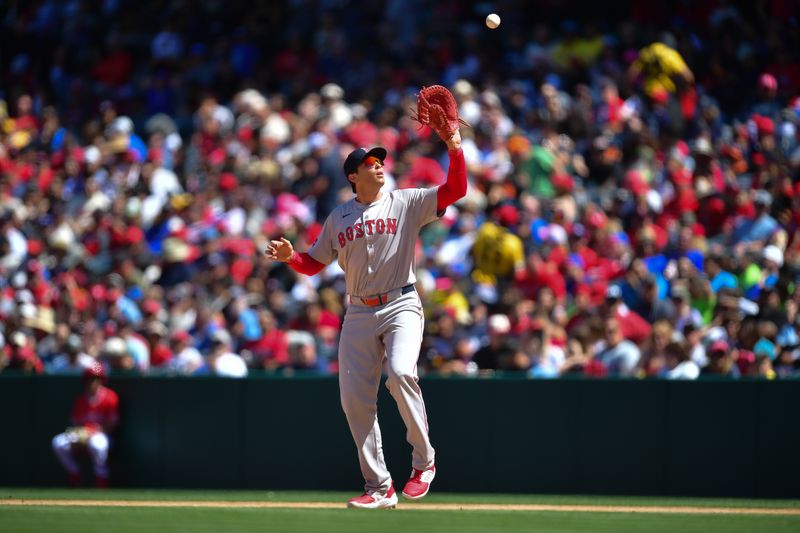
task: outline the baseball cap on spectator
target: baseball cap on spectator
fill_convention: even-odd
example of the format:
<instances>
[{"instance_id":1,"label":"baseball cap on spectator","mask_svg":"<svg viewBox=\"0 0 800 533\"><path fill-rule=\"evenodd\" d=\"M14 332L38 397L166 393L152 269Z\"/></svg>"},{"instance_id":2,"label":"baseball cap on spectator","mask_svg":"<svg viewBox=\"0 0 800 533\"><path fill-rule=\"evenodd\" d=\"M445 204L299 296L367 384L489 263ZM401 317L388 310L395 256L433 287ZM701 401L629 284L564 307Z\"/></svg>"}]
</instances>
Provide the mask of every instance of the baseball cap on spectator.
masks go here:
<instances>
[{"instance_id":1,"label":"baseball cap on spectator","mask_svg":"<svg viewBox=\"0 0 800 533\"><path fill-rule=\"evenodd\" d=\"M772 91L776 91L778 87L778 83L776 78L771 74L767 73L763 73L759 76L758 83L758 87Z\"/></svg>"},{"instance_id":2,"label":"baseball cap on spectator","mask_svg":"<svg viewBox=\"0 0 800 533\"><path fill-rule=\"evenodd\" d=\"M27 242L27 251L30 256L36 256L40 255L43 250L43 244L41 240L35 239L29 239Z\"/></svg>"},{"instance_id":3,"label":"baseball cap on spectator","mask_svg":"<svg viewBox=\"0 0 800 533\"><path fill-rule=\"evenodd\" d=\"M687 288L679 285L673 285L670 290L670 298L687 301L691 298Z\"/></svg>"},{"instance_id":4,"label":"baseball cap on spectator","mask_svg":"<svg viewBox=\"0 0 800 533\"><path fill-rule=\"evenodd\" d=\"M763 190L757 190L754 195L753 204L765 207L770 207L772 202L772 198L771 194L767 191Z\"/></svg>"},{"instance_id":5,"label":"baseball cap on spectator","mask_svg":"<svg viewBox=\"0 0 800 533\"><path fill-rule=\"evenodd\" d=\"M453 286L453 280L447 276L437 277L435 283L435 289L438 291L445 291L450 290Z\"/></svg>"},{"instance_id":6,"label":"baseball cap on spectator","mask_svg":"<svg viewBox=\"0 0 800 533\"><path fill-rule=\"evenodd\" d=\"M230 191L236 189L238 186L238 180L236 176L232 173L224 173L219 176L218 181L218 186L221 191Z\"/></svg>"},{"instance_id":7,"label":"baseball cap on spectator","mask_svg":"<svg viewBox=\"0 0 800 533\"><path fill-rule=\"evenodd\" d=\"M165 262L170 263L190 262L198 258L200 254L200 250L196 247L191 245L180 239L172 237L164 240L163 245L163 257Z\"/></svg>"},{"instance_id":8,"label":"baseball cap on spectator","mask_svg":"<svg viewBox=\"0 0 800 533\"><path fill-rule=\"evenodd\" d=\"M557 191L562 192L571 192L574 187L574 180L570 175L566 174L559 173L552 176L551 181L553 186Z\"/></svg>"},{"instance_id":9,"label":"baseball cap on spectator","mask_svg":"<svg viewBox=\"0 0 800 533\"><path fill-rule=\"evenodd\" d=\"M697 155L710 156L713 154L712 146L709 140L704 137L698 137L694 142L692 148L692 152Z\"/></svg>"},{"instance_id":10,"label":"baseball cap on spectator","mask_svg":"<svg viewBox=\"0 0 800 533\"><path fill-rule=\"evenodd\" d=\"M762 355L766 355L770 360L774 360L777 354L776 347L772 342L765 338L761 338L754 344L753 351L756 356Z\"/></svg>"},{"instance_id":11,"label":"baseball cap on spectator","mask_svg":"<svg viewBox=\"0 0 800 533\"><path fill-rule=\"evenodd\" d=\"M119 116L110 123L106 130L106 134L108 137L112 137L116 135L130 135L134 129L133 121L128 116Z\"/></svg>"},{"instance_id":12,"label":"baseball cap on spectator","mask_svg":"<svg viewBox=\"0 0 800 533\"><path fill-rule=\"evenodd\" d=\"M498 334L506 334L511 330L511 326L509 318L503 314L492 314L488 319L488 325L490 332Z\"/></svg>"},{"instance_id":13,"label":"baseball cap on spectator","mask_svg":"<svg viewBox=\"0 0 800 533\"><path fill-rule=\"evenodd\" d=\"M709 179L705 177L698 177L695 186L696 197L699 199L705 198L713 194L713 187Z\"/></svg>"},{"instance_id":14,"label":"baseball cap on spectator","mask_svg":"<svg viewBox=\"0 0 800 533\"><path fill-rule=\"evenodd\" d=\"M21 130L12 133L9 137L9 144L12 149L18 151L28 146L32 139L31 133L25 130Z\"/></svg>"},{"instance_id":15,"label":"baseball cap on spectator","mask_svg":"<svg viewBox=\"0 0 800 533\"><path fill-rule=\"evenodd\" d=\"M315 150L326 147L328 144L328 139L326 135L320 132L316 131L310 134L308 138L308 145L311 150Z\"/></svg>"},{"instance_id":16,"label":"baseball cap on spectator","mask_svg":"<svg viewBox=\"0 0 800 533\"><path fill-rule=\"evenodd\" d=\"M71 352L78 352L82 347L82 340L78 335L73 333L68 336L66 340L65 345L66 349Z\"/></svg>"},{"instance_id":17,"label":"baseball cap on spectator","mask_svg":"<svg viewBox=\"0 0 800 533\"><path fill-rule=\"evenodd\" d=\"M56 330L55 313L52 308L39 306L35 308L34 316L27 317L23 320L23 324L27 327L47 333L51 334Z\"/></svg>"},{"instance_id":18,"label":"baseball cap on spectator","mask_svg":"<svg viewBox=\"0 0 800 533\"><path fill-rule=\"evenodd\" d=\"M475 288L475 295L483 302L489 304L493 304L497 302L499 298L498 290L496 286L492 284L486 283L478 283Z\"/></svg>"},{"instance_id":19,"label":"baseball cap on spectator","mask_svg":"<svg viewBox=\"0 0 800 533\"><path fill-rule=\"evenodd\" d=\"M800 337L797 332L795 328L788 325L780 330L776 339L776 345L784 347L794 347L800 345Z\"/></svg>"},{"instance_id":20,"label":"baseball cap on spectator","mask_svg":"<svg viewBox=\"0 0 800 533\"><path fill-rule=\"evenodd\" d=\"M600 210L594 210L589 216L586 221L586 226L592 229L598 229L603 228L606 224L608 220L606 215Z\"/></svg>"},{"instance_id":21,"label":"baseball cap on spectator","mask_svg":"<svg viewBox=\"0 0 800 533\"><path fill-rule=\"evenodd\" d=\"M172 336L173 341L178 343L187 342L192 339L191 335L185 330L180 330L175 332Z\"/></svg>"},{"instance_id":22,"label":"baseball cap on spectator","mask_svg":"<svg viewBox=\"0 0 800 533\"><path fill-rule=\"evenodd\" d=\"M727 354L729 349L728 342L722 339L719 339L712 342L709 347L708 351L709 355L716 354Z\"/></svg>"},{"instance_id":23,"label":"baseball cap on spectator","mask_svg":"<svg viewBox=\"0 0 800 533\"><path fill-rule=\"evenodd\" d=\"M497 220L505 227L512 227L517 225L519 221L519 213L516 207L511 204L504 204L495 209Z\"/></svg>"},{"instance_id":24,"label":"baseball cap on spectator","mask_svg":"<svg viewBox=\"0 0 800 533\"><path fill-rule=\"evenodd\" d=\"M665 88L661 87L656 87L651 91L650 96L653 102L653 103L663 105L667 103L669 99L669 92Z\"/></svg>"},{"instance_id":25,"label":"baseball cap on spectator","mask_svg":"<svg viewBox=\"0 0 800 533\"><path fill-rule=\"evenodd\" d=\"M647 204L651 212L658 214L662 212L663 208L663 201L661 195L655 190L650 189L646 192L645 196Z\"/></svg>"},{"instance_id":26,"label":"baseball cap on spectator","mask_svg":"<svg viewBox=\"0 0 800 533\"><path fill-rule=\"evenodd\" d=\"M106 340L103 346L103 353L110 357L117 357L125 355L127 352L127 346L124 339L120 337L113 337Z\"/></svg>"},{"instance_id":27,"label":"baseball cap on spectator","mask_svg":"<svg viewBox=\"0 0 800 533\"><path fill-rule=\"evenodd\" d=\"M755 114L757 115L753 115L752 119L757 129L758 135L770 135L774 133L775 127L773 120L768 117Z\"/></svg>"},{"instance_id":28,"label":"baseball cap on spectator","mask_svg":"<svg viewBox=\"0 0 800 533\"><path fill-rule=\"evenodd\" d=\"M190 205L191 205L194 196L190 193L183 193L181 194L174 194L170 196L170 203L171 207L177 211L184 209Z\"/></svg>"},{"instance_id":29,"label":"baseball cap on spectator","mask_svg":"<svg viewBox=\"0 0 800 533\"><path fill-rule=\"evenodd\" d=\"M84 152L84 162L90 165L94 165L100 162L102 157L100 149L94 145L90 145Z\"/></svg>"},{"instance_id":30,"label":"baseball cap on spectator","mask_svg":"<svg viewBox=\"0 0 800 533\"><path fill-rule=\"evenodd\" d=\"M638 170L630 170L625 174L624 181L624 187L630 190L634 195L645 195L649 189L649 186L642 172Z\"/></svg>"},{"instance_id":31,"label":"baseball cap on spectator","mask_svg":"<svg viewBox=\"0 0 800 533\"><path fill-rule=\"evenodd\" d=\"M168 331L167 326L162 323L155 320L148 323L147 328L148 333L156 335L160 337L165 337L168 335Z\"/></svg>"},{"instance_id":32,"label":"baseball cap on spectator","mask_svg":"<svg viewBox=\"0 0 800 533\"><path fill-rule=\"evenodd\" d=\"M28 282L28 278L26 273L22 271L18 271L12 275L11 280L11 286L17 289L25 288Z\"/></svg>"},{"instance_id":33,"label":"baseball cap on spectator","mask_svg":"<svg viewBox=\"0 0 800 533\"><path fill-rule=\"evenodd\" d=\"M320 90L320 95L324 98L335 100L341 100L344 96L344 91L342 87L334 83L326 83Z\"/></svg>"},{"instance_id":34,"label":"baseball cap on spectator","mask_svg":"<svg viewBox=\"0 0 800 533\"><path fill-rule=\"evenodd\" d=\"M125 238L128 244L135 244L139 243L143 241L145 236L143 231L140 227L136 226L129 226L125 231Z\"/></svg>"},{"instance_id":35,"label":"baseball cap on spectator","mask_svg":"<svg viewBox=\"0 0 800 533\"><path fill-rule=\"evenodd\" d=\"M784 255L780 248L774 245L769 245L764 248L763 253L763 258L768 261L775 263L779 268L783 266Z\"/></svg>"},{"instance_id":36,"label":"baseball cap on spectator","mask_svg":"<svg viewBox=\"0 0 800 533\"><path fill-rule=\"evenodd\" d=\"M214 330L210 337L212 344L231 344L231 336L225 329L219 328Z\"/></svg>"},{"instance_id":37,"label":"baseball cap on spectator","mask_svg":"<svg viewBox=\"0 0 800 533\"><path fill-rule=\"evenodd\" d=\"M583 224L579 223L574 223L570 229L569 236L572 237L580 238L586 235L586 228Z\"/></svg>"},{"instance_id":38,"label":"baseball cap on spectator","mask_svg":"<svg viewBox=\"0 0 800 533\"><path fill-rule=\"evenodd\" d=\"M25 346L27 343L27 339L24 333L20 331L16 331L11 334L10 339L10 343L12 346L21 347Z\"/></svg>"},{"instance_id":39,"label":"baseball cap on spectator","mask_svg":"<svg viewBox=\"0 0 800 533\"><path fill-rule=\"evenodd\" d=\"M612 284L608 286L606 290L606 299L611 300L618 300L622 298L622 291L619 285Z\"/></svg>"},{"instance_id":40,"label":"baseball cap on spectator","mask_svg":"<svg viewBox=\"0 0 800 533\"><path fill-rule=\"evenodd\" d=\"M142 302L141 307L143 312L147 314L151 314L156 315L161 309L161 305L159 301L155 299L148 298Z\"/></svg>"},{"instance_id":41,"label":"baseball cap on spectator","mask_svg":"<svg viewBox=\"0 0 800 533\"><path fill-rule=\"evenodd\" d=\"M347 157L343 165L344 175L348 176L353 173L357 173L358 167L367 157L372 156L376 157L383 162L387 156L387 150L382 147L375 147L369 150L365 148L358 148L352 151Z\"/></svg>"},{"instance_id":42,"label":"baseball cap on spectator","mask_svg":"<svg viewBox=\"0 0 800 533\"><path fill-rule=\"evenodd\" d=\"M512 135L509 139L507 143L507 148L509 152L512 156L517 155L522 155L530 153L531 143L525 136L521 135Z\"/></svg>"}]
</instances>

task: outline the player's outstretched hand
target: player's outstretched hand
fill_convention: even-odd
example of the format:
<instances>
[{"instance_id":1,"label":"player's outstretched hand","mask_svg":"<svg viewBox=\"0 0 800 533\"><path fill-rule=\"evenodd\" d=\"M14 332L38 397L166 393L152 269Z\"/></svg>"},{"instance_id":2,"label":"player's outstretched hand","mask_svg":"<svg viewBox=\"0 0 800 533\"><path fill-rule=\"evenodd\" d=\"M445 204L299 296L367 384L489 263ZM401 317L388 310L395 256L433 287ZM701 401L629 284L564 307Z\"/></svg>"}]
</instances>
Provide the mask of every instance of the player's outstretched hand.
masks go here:
<instances>
[{"instance_id":1,"label":"player's outstretched hand","mask_svg":"<svg viewBox=\"0 0 800 533\"><path fill-rule=\"evenodd\" d=\"M266 256L270 259L285 262L291 258L293 253L293 245L286 239L281 236L280 240L271 240L268 245L265 251Z\"/></svg>"}]
</instances>

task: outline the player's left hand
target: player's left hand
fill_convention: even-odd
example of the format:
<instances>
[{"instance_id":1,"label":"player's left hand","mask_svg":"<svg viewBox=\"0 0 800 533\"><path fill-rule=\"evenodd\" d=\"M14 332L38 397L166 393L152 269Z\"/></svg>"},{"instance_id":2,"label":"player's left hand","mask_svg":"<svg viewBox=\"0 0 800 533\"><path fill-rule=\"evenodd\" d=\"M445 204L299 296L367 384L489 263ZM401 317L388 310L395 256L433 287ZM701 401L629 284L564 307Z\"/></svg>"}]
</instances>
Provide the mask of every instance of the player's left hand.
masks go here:
<instances>
[{"instance_id":1,"label":"player's left hand","mask_svg":"<svg viewBox=\"0 0 800 533\"><path fill-rule=\"evenodd\" d=\"M266 256L270 259L285 262L289 261L294 251L291 243L285 238L281 237L280 240L271 240L268 245L265 251Z\"/></svg>"}]
</instances>

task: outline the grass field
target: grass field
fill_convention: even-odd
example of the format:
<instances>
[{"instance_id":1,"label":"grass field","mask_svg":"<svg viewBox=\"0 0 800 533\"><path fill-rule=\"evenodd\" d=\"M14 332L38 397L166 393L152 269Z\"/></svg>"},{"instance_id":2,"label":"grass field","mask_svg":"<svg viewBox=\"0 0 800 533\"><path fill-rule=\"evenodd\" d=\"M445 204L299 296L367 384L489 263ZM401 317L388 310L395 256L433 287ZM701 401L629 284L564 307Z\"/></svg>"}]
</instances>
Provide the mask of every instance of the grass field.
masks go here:
<instances>
[{"instance_id":1,"label":"grass field","mask_svg":"<svg viewBox=\"0 0 800 533\"><path fill-rule=\"evenodd\" d=\"M106 491L84 490L0 488L0 532L143 532L153 533L187 531L216 532L284 531L289 532L465 532L676 532L800 532L800 500L763 500L566 496L446 494L431 494L420 503L399 503L397 510L367 511L345 509L344 502L354 494L324 492L185 491L112 489Z\"/></svg>"}]
</instances>

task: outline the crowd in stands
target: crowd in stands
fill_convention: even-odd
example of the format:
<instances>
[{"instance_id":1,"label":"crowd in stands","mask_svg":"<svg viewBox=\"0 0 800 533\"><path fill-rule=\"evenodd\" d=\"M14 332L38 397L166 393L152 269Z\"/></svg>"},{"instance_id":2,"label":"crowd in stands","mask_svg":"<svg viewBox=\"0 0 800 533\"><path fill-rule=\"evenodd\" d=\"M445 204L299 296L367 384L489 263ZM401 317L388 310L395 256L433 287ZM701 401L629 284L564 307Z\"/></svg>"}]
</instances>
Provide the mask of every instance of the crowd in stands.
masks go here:
<instances>
[{"instance_id":1,"label":"crowd in stands","mask_svg":"<svg viewBox=\"0 0 800 533\"><path fill-rule=\"evenodd\" d=\"M797 0L725 1L625 2L572 14L567 1L495 2L504 24L490 32L470 3L441 0L226 2L217 1L46 0L16 4L0 24L0 372L75 373L99 360L110 370L155 374L244 376L253 371L336 373L337 342L347 297L336 262L314 277L301 276L262 255L267 241L284 235L302 252L314 241L328 212L353 194L342 172L342 158L356 146L386 146L387 187L432 187L444 181L448 159L445 145L409 117L420 86L441 83L453 90L468 126L461 129L469 182L468 195L422 231L418 251L417 285L427 316L420 373L478 375L501 371L546 378L566 375L693 379L703 376L786 378L800 375L800 10Z\"/></svg>"}]
</instances>

